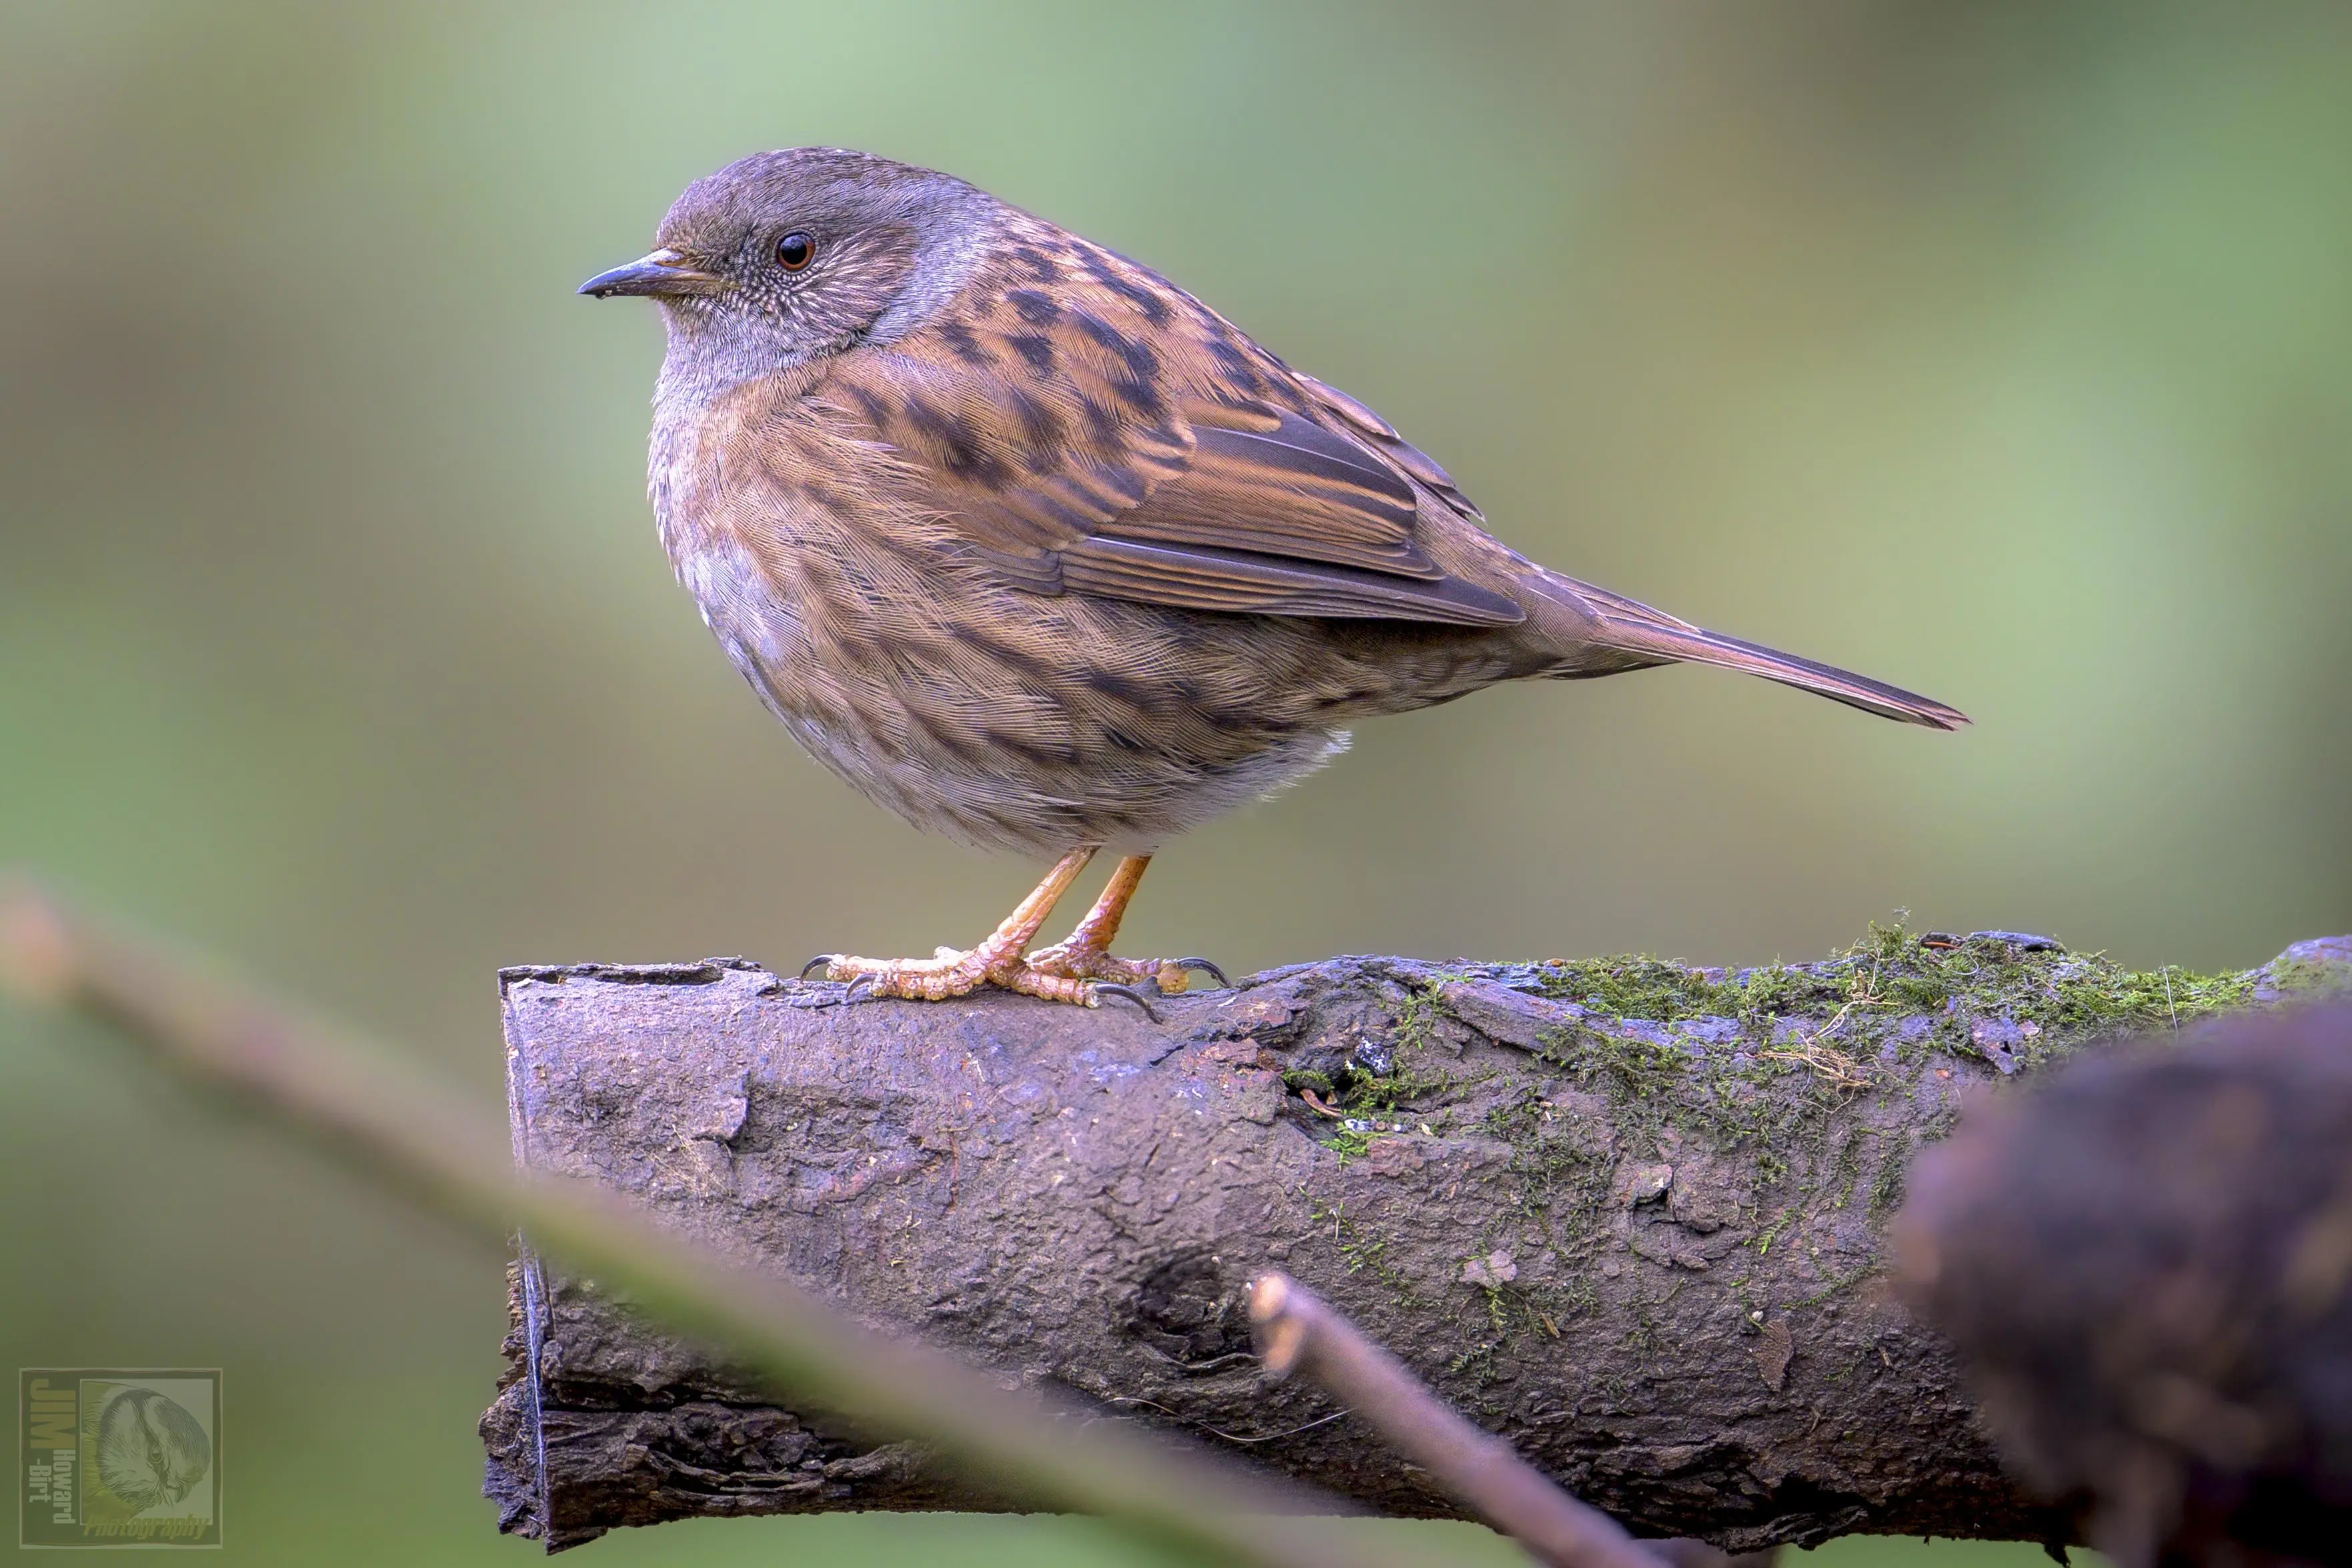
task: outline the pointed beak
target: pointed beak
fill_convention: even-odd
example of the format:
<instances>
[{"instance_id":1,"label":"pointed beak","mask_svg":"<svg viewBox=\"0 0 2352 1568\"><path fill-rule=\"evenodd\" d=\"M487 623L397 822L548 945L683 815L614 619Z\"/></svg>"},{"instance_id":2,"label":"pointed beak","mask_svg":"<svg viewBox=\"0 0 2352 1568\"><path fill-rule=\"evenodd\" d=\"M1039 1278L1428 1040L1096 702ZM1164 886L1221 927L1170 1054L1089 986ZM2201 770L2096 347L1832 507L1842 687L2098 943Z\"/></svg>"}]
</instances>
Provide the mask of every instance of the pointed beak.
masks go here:
<instances>
[{"instance_id":1,"label":"pointed beak","mask_svg":"<svg viewBox=\"0 0 2352 1568\"><path fill-rule=\"evenodd\" d=\"M725 279L696 268L683 253L664 247L627 264L596 275L579 287L577 293L601 298L616 296L675 297L714 294L726 287Z\"/></svg>"}]
</instances>

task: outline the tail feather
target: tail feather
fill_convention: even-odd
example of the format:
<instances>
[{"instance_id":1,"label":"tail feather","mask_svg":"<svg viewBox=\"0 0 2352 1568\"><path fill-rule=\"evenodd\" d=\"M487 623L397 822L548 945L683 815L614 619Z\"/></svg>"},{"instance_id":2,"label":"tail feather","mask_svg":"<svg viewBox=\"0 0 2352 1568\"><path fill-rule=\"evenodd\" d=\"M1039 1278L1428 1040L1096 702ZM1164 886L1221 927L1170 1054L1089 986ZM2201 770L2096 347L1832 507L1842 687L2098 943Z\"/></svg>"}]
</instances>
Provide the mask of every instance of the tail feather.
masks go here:
<instances>
[{"instance_id":1,"label":"tail feather","mask_svg":"<svg viewBox=\"0 0 2352 1568\"><path fill-rule=\"evenodd\" d=\"M1638 602L1582 583L1555 580L1572 588L1582 610L1595 622L1589 634L1609 648L1645 661L1699 663L1753 674L1889 718L1948 731L1970 722L1966 715L1949 706L1854 673L1690 625Z\"/></svg>"}]
</instances>

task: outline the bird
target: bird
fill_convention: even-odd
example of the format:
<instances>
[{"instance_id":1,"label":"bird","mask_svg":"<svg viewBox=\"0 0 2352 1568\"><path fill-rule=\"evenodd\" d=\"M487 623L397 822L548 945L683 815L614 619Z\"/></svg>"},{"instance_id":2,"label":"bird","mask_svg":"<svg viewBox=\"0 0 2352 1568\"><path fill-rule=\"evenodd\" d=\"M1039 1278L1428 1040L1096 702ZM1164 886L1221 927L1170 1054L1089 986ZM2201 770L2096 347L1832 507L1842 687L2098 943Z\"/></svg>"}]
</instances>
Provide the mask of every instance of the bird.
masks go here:
<instances>
[{"instance_id":1,"label":"bird","mask_svg":"<svg viewBox=\"0 0 2352 1568\"><path fill-rule=\"evenodd\" d=\"M1364 402L1295 368L1160 274L951 175L850 150L810 147L755 153L691 183L666 213L650 254L588 279L580 294L653 299L667 329L648 451L648 494L671 565L734 666L803 747L855 789L919 828L983 847L1058 858L1011 915L973 946L898 960L829 953L810 963L857 997L944 1000L989 986L1083 1007L1181 991L1207 959L1117 957L1110 946L1153 853L1184 831L1294 783L1345 750L1353 722L1439 705L1507 680L1589 678L1683 661L1747 672L1896 720L1947 730L1968 722L1956 708L1860 675L1706 630L1535 563L1498 540L1453 477ZM1097 853L1120 856L1103 893L1066 941L1032 950L1045 920Z\"/></svg>"}]
</instances>

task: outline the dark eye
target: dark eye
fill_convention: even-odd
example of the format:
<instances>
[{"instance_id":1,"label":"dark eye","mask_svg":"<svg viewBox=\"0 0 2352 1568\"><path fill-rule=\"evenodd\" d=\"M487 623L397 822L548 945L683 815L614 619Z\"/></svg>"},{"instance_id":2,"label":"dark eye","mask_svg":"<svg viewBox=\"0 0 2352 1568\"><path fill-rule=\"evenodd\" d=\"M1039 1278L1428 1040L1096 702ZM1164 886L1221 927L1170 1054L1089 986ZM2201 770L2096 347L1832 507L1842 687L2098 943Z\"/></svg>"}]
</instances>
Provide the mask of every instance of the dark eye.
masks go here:
<instances>
[{"instance_id":1,"label":"dark eye","mask_svg":"<svg viewBox=\"0 0 2352 1568\"><path fill-rule=\"evenodd\" d=\"M796 272L805 267L815 255L815 245L812 236L805 232L794 231L779 238L774 248L777 263L786 271Z\"/></svg>"}]
</instances>

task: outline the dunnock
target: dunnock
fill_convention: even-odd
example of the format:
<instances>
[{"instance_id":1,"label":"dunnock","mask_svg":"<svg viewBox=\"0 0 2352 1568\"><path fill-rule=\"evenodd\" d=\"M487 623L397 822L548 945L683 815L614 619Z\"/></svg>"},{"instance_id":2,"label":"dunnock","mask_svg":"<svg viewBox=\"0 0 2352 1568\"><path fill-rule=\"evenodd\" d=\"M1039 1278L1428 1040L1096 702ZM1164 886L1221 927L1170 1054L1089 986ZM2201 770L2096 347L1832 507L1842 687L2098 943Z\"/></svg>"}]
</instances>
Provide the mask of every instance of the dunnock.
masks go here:
<instances>
[{"instance_id":1,"label":"dunnock","mask_svg":"<svg viewBox=\"0 0 2352 1568\"><path fill-rule=\"evenodd\" d=\"M923 829L1061 859L1010 918L979 946L922 960L821 959L877 995L944 999L987 983L1085 1006L1148 980L1176 991L1199 960L1119 960L1107 951L1153 850L1174 834L1294 781L1344 749L1349 722L1440 704L1507 679L1590 677L1685 660L1746 671L1890 717L1945 729L1966 721L1957 710L1861 676L1708 632L1537 565L1496 541L1447 474L1365 405L1287 365L1160 276L951 177L848 151L800 149L752 155L690 185L666 215L651 255L589 280L582 293L655 298L668 330L651 437L649 487L665 548L730 658L800 743L854 788ZM1055 902L1102 846L1126 857L1070 940L1027 950Z\"/></svg>"}]
</instances>

